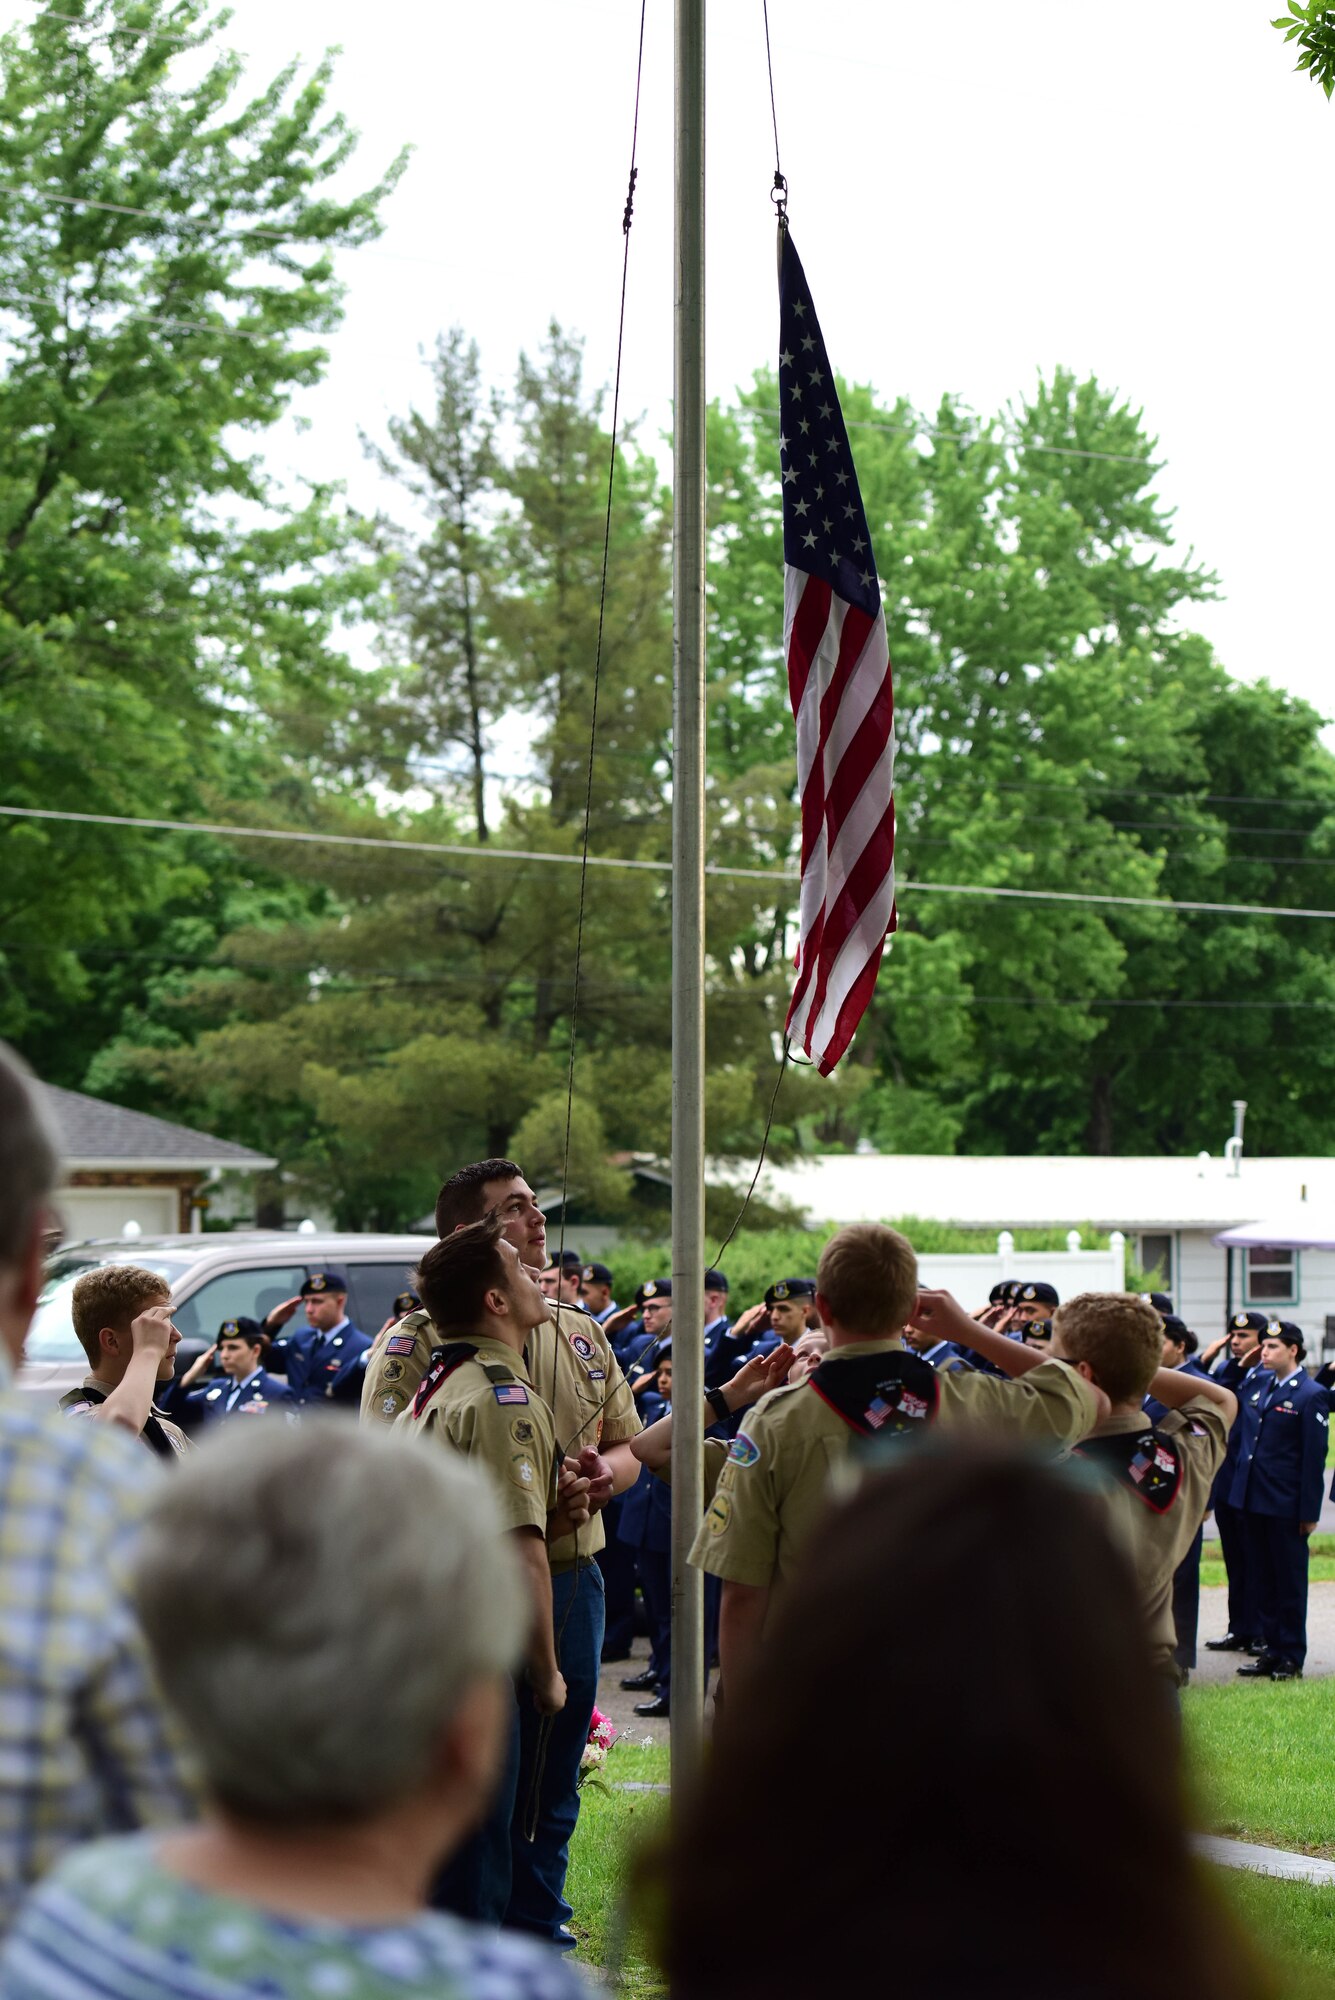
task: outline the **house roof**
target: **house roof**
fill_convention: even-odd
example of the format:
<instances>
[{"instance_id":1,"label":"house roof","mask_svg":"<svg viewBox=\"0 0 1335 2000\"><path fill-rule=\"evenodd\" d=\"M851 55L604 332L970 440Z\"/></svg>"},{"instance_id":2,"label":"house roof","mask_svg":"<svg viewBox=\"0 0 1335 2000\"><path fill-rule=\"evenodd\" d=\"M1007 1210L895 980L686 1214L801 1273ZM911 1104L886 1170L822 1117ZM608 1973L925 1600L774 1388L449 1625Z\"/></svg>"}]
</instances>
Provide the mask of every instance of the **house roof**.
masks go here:
<instances>
[{"instance_id":1,"label":"house roof","mask_svg":"<svg viewBox=\"0 0 1335 2000\"><path fill-rule=\"evenodd\" d=\"M966 1227L992 1228L1093 1226L1127 1230L1222 1229L1275 1213L1311 1210L1315 1219L1335 1221L1335 1158L1243 1156L1235 1173L1232 1163L1217 1157L974 1156L845 1154L818 1155L789 1166L767 1168L760 1184L763 1195L798 1204L815 1224L913 1217Z\"/></svg>"},{"instance_id":2,"label":"house roof","mask_svg":"<svg viewBox=\"0 0 1335 2000\"><path fill-rule=\"evenodd\" d=\"M91 1170L215 1168L252 1173L273 1168L278 1162L246 1147L97 1098L43 1083L40 1087L61 1134L66 1171Z\"/></svg>"}]
</instances>

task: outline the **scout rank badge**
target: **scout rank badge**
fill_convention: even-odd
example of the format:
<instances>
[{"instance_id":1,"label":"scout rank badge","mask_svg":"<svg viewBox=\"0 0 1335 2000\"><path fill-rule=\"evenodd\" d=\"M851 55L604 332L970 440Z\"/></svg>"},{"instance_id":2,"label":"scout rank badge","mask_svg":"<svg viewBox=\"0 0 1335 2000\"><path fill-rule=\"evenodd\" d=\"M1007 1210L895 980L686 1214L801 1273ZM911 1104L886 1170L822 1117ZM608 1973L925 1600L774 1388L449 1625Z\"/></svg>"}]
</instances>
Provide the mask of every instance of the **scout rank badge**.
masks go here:
<instances>
[{"instance_id":1,"label":"scout rank badge","mask_svg":"<svg viewBox=\"0 0 1335 2000\"><path fill-rule=\"evenodd\" d=\"M1156 1515L1166 1514L1176 1502L1185 1476L1181 1453L1173 1439L1151 1428L1141 1433L1088 1437L1076 1447L1074 1455L1102 1467L1117 1483L1127 1487Z\"/></svg>"},{"instance_id":2,"label":"scout rank badge","mask_svg":"<svg viewBox=\"0 0 1335 2000\"><path fill-rule=\"evenodd\" d=\"M857 1435L868 1438L904 1434L920 1430L935 1419L940 1401L940 1386L936 1369L916 1355L898 1349L821 1363L806 1383Z\"/></svg>"},{"instance_id":3,"label":"scout rank badge","mask_svg":"<svg viewBox=\"0 0 1335 2000\"><path fill-rule=\"evenodd\" d=\"M595 1365L597 1358L597 1351L593 1342L583 1331L570 1331L566 1336L572 1349L582 1364L591 1380L605 1380L605 1371Z\"/></svg>"}]
</instances>

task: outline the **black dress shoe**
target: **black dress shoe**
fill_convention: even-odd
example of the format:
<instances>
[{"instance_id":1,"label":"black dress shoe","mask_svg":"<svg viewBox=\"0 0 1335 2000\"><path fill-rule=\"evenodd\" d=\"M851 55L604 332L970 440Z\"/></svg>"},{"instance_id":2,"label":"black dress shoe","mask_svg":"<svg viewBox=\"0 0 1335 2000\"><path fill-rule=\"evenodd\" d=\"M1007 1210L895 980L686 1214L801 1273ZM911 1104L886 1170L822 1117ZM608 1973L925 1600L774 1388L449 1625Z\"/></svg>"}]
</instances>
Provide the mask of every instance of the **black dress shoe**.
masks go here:
<instances>
[{"instance_id":1,"label":"black dress shoe","mask_svg":"<svg viewBox=\"0 0 1335 2000\"><path fill-rule=\"evenodd\" d=\"M1288 1681L1302 1678L1302 1668L1292 1660L1284 1659L1276 1659L1269 1665L1269 1678L1273 1681Z\"/></svg>"},{"instance_id":2,"label":"black dress shoe","mask_svg":"<svg viewBox=\"0 0 1335 2000\"><path fill-rule=\"evenodd\" d=\"M1258 1658L1268 1654L1268 1648L1264 1641L1252 1640L1247 1643L1245 1650L1254 1658Z\"/></svg>"},{"instance_id":3,"label":"black dress shoe","mask_svg":"<svg viewBox=\"0 0 1335 2000\"><path fill-rule=\"evenodd\" d=\"M649 1700L634 1705L633 1713L639 1717L667 1719L670 1715L670 1701L659 1693Z\"/></svg>"},{"instance_id":4,"label":"black dress shoe","mask_svg":"<svg viewBox=\"0 0 1335 2000\"><path fill-rule=\"evenodd\" d=\"M1272 1660L1271 1656L1263 1652L1252 1660L1236 1669L1236 1674L1240 1677L1267 1678L1271 1676L1272 1667L1278 1663Z\"/></svg>"},{"instance_id":5,"label":"black dress shoe","mask_svg":"<svg viewBox=\"0 0 1335 2000\"><path fill-rule=\"evenodd\" d=\"M1235 1634L1230 1630L1221 1638L1204 1642L1206 1650L1225 1652L1248 1651L1250 1646L1250 1641Z\"/></svg>"},{"instance_id":6,"label":"black dress shoe","mask_svg":"<svg viewBox=\"0 0 1335 2000\"><path fill-rule=\"evenodd\" d=\"M658 1675L650 1668L646 1668L635 1675L622 1678L620 1685L624 1690L638 1692L656 1690L658 1686Z\"/></svg>"}]
</instances>

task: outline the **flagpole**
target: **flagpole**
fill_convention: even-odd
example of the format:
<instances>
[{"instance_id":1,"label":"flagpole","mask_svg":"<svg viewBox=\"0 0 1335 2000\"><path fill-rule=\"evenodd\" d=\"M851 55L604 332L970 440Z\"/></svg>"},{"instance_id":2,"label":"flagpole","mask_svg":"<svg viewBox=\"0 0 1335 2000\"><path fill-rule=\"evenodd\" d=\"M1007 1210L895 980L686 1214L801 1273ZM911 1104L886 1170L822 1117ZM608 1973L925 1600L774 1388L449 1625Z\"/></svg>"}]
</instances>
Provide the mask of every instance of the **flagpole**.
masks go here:
<instances>
[{"instance_id":1,"label":"flagpole","mask_svg":"<svg viewBox=\"0 0 1335 2000\"><path fill-rule=\"evenodd\" d=\"M673 604L673 1086L672 1183L673 1345L671 1772L678 1790L696 1776L702 1759L704 1690L702 1576L686 1560L703 1514L704 1102L704 744L705 602L704 160L705 0L675 0L675 162Z\"/></svg>"}]
</instances>

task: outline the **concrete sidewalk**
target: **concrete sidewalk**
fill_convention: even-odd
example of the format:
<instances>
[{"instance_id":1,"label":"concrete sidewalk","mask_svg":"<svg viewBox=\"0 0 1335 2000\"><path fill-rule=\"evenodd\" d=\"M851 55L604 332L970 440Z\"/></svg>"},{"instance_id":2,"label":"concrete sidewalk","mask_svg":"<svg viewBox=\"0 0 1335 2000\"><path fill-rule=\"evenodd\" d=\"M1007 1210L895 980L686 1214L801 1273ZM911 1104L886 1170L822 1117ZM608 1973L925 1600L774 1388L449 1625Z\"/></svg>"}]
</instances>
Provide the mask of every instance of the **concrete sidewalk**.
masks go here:
<instances>
[{"instance_id":1,"label":"concrete sidewalk","mask_svg":"<svg viewBox=\"0 0 1335 2000\"><path fill-rule=\"evenodd\" d=\"M1237 1678L1237 1667L1245 1662L1245 1655L1213 1653L1205 1649L1205 1640L1223 1636L1227 1629L1227 1589L1223 1586L1202 1588L1198 1637L1197 1667L1192 1674L1192 1684L1233 1684ZM1303 1672L1307 1679L1335 1676L1335 1581L1310 1585L1308 1613L1308 1655Z\"/></svg>"},{"instance_id":2,"label":"concrete sidewalk","mask_svg":"<svg viewBox=\"0 0 1335 2000\"><path fill-rule=\"evenodd\" d=\"M1215 1864L1287 1880L1304 1881L1335 1888L1335 1863L1308 1855L1217 1836L1200 1834L1192 1837L1192 1844L1201 1857Z\"/></svg>"}]
</instances>

